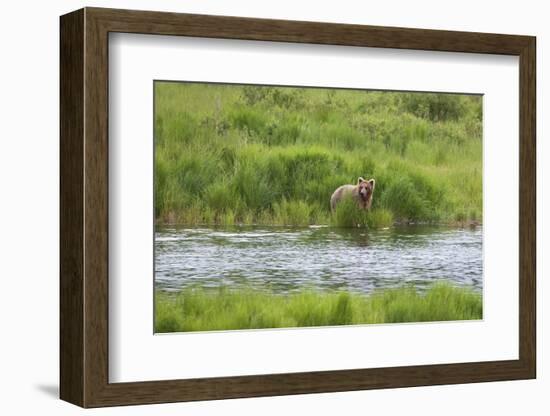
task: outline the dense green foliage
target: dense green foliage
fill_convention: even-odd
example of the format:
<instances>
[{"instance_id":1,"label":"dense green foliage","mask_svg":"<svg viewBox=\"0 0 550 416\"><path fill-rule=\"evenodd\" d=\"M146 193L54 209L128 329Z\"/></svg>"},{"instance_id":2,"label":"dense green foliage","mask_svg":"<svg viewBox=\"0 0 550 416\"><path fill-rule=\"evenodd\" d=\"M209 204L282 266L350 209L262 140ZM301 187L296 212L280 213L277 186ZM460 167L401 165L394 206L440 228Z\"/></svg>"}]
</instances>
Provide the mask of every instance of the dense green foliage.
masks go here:
<instances>
[{"instance_id":1,"label":"dense green foliage","mask_svg":"<svg viewBox=\"0 0 550 416\"><path fill-rule=\"evenodd\" d=\"M217 289L209 291L205 289L187 289L175 294L157 291L156 297L155 332L177 332L219 330L294 327L358 324L392 323L482 319L482 295L469 289L453 287L447 284L440 283L435 285L424 294L419 294L413 288L390 289L378 292L368 296L343 292L319 292L306 290L288 295L277 295L250 289L241 290Z\"/></svg>"},{"instance_id":2,"label":"dense green foliage","mask_svg":"<svg viewBox=\"0 0 550 416\"><path fill-rule=\"evenodd\" d=\"M155 82L155 215L159 223L212 224L275 224L296 225L319 224L356 225L356 221L373 226L390 224L394 221L439 222L459 222L482 219L482 130L481 97L448 94L409 93L303 88L242 86ZM373 208L370 214L358 213L351 207L333 217L330 212L329 201L333 191L342 184L356 183L358 176L376 179Z\"/></svg>"}]
</instances>

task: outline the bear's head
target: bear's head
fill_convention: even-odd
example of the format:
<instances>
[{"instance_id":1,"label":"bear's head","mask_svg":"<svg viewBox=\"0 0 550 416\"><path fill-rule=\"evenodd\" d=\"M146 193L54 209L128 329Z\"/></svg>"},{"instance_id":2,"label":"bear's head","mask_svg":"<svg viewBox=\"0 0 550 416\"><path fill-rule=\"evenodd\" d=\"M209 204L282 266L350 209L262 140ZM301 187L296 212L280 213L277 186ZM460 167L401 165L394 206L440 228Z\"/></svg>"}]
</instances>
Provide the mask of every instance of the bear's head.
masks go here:
<instances>
[{"instance_id":1,"label":"bear's head","mask_svg":"<svg viewBox=\"0 0 550 416\"><path fill-rule=\"evenodd\" d=\"M367 201L372 195L374 190L375 184L375 180L373 179L365 180L364 178L360 177L359 176L357 185L358 187L358 193L361 198L365 201Z\"/></svg>"}]
</instances>

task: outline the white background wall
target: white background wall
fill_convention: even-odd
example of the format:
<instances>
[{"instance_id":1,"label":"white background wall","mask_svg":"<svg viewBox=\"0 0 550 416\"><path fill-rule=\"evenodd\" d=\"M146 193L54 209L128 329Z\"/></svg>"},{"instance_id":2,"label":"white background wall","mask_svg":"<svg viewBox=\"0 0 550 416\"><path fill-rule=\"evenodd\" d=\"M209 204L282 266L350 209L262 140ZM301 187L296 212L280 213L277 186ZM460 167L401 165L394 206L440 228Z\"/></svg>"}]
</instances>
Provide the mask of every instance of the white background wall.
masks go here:
<instances>
[{"instance_id":1,"label":"white background wall","mask_svg":"<svg viewBox=\"0 0 550 416\"><path fill-rule=\"evenodd\" d=\"M520 2L500 1L392 1L360 2L351 0L299 2L295 0L248 1L244 0L130 1L79 1L58 0L46 2L4 2L0 16L1 43L0 82L0 278L0 320L2 328L0 346L0 413L5 414L78 414L83 410L58 400L58 233L59 149L58 145L59 35L58 16L83 6L97 6L334 22L536 35L538 44L538 254L538 380L296 396L148 406L87 411L87 414L223 415L338 414L369 414L450 415L516 414L545 415L550 412L550 363L545 354L549 334L548 325L543 329L548 314L543 302L550 299L550 294L544 281L548 262L543 258L544 248L550 237L550 227L541 214L549 208L548 191L542 192L550 171L542 166L550 161L550 150L543 126L545 103L550 102L546 62L550 54L550 27L545 2L526 0Z\"/></svg>"}]
</instances>

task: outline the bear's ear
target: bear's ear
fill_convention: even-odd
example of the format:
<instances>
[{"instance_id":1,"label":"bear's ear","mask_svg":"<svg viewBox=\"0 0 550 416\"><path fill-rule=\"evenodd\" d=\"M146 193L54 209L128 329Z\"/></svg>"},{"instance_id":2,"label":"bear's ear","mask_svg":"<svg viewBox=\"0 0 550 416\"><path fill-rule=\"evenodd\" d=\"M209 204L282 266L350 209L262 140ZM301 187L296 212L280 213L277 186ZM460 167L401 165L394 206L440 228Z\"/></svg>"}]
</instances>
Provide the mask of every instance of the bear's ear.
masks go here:
<instances>
[{"instance_id":1,"label":"bear's ear","mask_svg":"<svg viewBox=\"0 0 550 416\"><path fill-rule=\"evenodd\" d=\"M361 182L365 182L365 179L363 177L359 177L358 180L358 184L363 183Z\"/></svg>"},{"instance_id":2,"label":"bear's ear","mask_svg":"<svg viewBox=\"0 0 550 416\"><path fill-rule=\"evenodd\" d=\"M372 190L374 190L375 184L375 179L373 178L368 181L372 188Z\"/></svg>"}]
</instances>

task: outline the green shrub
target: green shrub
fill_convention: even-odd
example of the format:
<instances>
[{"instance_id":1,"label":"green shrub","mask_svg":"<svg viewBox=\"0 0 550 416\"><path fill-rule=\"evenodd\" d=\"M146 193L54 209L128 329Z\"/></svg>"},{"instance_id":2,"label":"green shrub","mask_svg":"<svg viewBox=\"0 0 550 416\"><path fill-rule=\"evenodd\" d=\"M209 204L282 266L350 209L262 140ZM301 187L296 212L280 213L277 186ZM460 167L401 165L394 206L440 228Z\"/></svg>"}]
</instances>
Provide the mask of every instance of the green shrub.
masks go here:
<instances>
[{"instance_id":1,"label":"green shrub","mask_svg":"<svg viewBox=\"0 0 550 416\"><path fill-rule=\"evenodd\" d=\"M229 209L234 209L238 204L238 197L236 197L234 192L231 188L230 185L221 181L219 182L214 182L207 186L204 192L204 199L208 207L219 212Z\"/></svg>"},{"instance_id":2,"label":"green shrub","mask_svg":"<svg viewBox=\"0 0 550 416\"><path fill-rule=\"evenodd\" d=\"M246 107L238 107L229 114L229 119L233 127L240 130L246 130L247 132L262 133L264 132L268 123L268 119L264 112L250 107Z\"/></svg>"},{"instance_id":3,"label":"green shrub","mask_svg":"<svg viewBox=\"0 0 550 416\"><path fill-rule=\"evenodd\" d=\"M405 109L418 117L429 119L433 121L452 120L457 120L464 116L468 110L467 105L465 101L468 97L455 94L433 93L409 93L403 95L403 104Z\"/></svg>"},{"instance_id":4,"label":"green shrub","mask_svg":"<svg viewBox=\"0 0 550 416\"><path fill-rule=\"evenodd\" d=\"M280 202L275 202L273 206L274 216L274 222L278 224L296 226L304 226L310 223L311 208L308 204L302 201L288 201L284 199Z\"/></svg>"},{"instance_id":5,"label":"green shrub","mask_svg":"<svg viewBox=\"0 0 550 416\"><path fill-rule=\"evenodd\" d=\"M388 227L392 226L394 222L394 218L392 212L386 209L381 208L377 208L370 211L367 216L367 224L369 228L381 228Z\"/></svg>"},{"instance_id":6,"label":"green shrub","mask_svg":"<svg viewBox=\"0 0 550 416\"><path fill-rule=\"evenodd\" d=\"M333 217L334 225L340 227L365 227L368 223L368 212L358 207L357 202L353 198L349 197L342 200L337 204Z\"/></svg>"}]
</instances>

